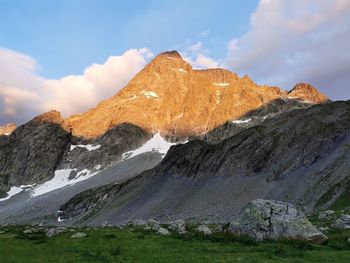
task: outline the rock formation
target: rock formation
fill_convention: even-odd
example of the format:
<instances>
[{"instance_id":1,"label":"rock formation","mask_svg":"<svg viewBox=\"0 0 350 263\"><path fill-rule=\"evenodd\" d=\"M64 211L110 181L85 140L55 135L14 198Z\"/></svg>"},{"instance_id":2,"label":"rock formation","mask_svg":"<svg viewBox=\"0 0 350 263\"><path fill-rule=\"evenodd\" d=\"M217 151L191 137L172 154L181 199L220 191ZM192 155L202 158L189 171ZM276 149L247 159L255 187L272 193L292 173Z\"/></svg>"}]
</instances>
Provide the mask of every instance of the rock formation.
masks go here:
<instances>
[{"instance_id":1,"label":"rock formation","mask_svg":"<svg viewBox=\"0 0 350 263\"><path fill-rule=\"evenodd\" d=\"M231 223L229 230L232 233L243 235L247 235L257 241L262 241L268 239L272 240L287 239L302 239L310 241L316 244L322 244L327 241L327 237L313 226L303 214L303 213L299 211L292 205L288 203L278 201L257 199L248 203L242 210L240 214L237 222Z\"/></svg>"}]
</instances>

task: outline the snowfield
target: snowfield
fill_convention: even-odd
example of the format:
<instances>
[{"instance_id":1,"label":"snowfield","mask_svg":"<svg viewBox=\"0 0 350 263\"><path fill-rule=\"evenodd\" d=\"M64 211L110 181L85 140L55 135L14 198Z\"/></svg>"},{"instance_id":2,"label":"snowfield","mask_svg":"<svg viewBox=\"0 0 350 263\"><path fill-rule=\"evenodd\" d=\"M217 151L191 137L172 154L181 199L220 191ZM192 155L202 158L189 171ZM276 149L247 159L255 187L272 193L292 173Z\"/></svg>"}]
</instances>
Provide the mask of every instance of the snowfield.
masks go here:
<instances>
[{"instance_id":1,"label":"snowfield","mask_svg":"<svg viewBox=\"0 0 350 263\"><path fill-rule=\"evenodd\" d=\"M85 169L81 171L80 170L74 178L70 180L69 181L69 176L72 171L76 171L76 169L65 169L61 170L57 170L55 171L55 175L51 180L47 181L42 184L37 186L32 189L31 196L34 197L45 194L47 193L66 186L72 185L79 182L87 179L97 174L99 172L93 172L93 173L89 170Z\"/></svg>"},{"instance_id":2,"label":"snowfield","mask_svg":"<svg viewBox=\"0 0 350 263\"><path fill-rule=\"evenodd\" d=\"M156 151L162 154L164 158L165 155L172 145L174 145L177 143L170 143L165 140L160 134L159 132L156 134L148 141L145 144L139 148L135 150L124 153L122 159L123 160L131 158L143 153L149 152Z\"/></svg>"}]
</instances>

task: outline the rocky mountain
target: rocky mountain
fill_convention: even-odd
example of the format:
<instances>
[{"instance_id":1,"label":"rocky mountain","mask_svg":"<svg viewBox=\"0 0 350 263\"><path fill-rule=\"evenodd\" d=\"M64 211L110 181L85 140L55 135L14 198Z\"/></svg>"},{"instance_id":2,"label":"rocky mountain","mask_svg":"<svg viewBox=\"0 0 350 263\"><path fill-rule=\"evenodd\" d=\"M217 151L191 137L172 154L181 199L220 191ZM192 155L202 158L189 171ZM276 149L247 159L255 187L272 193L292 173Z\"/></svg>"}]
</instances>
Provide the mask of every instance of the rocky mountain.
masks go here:
<instances>
[{"instance_id":1,"label":"rocky mountain","mask_svg":"<svg viewBox=\"0 0 350 263\"><path fill-rule=\"evenodd\" d=\"M228 121L238 119L250 112L278 98L286 98L299 99L315 103L322 103L328 100L326 96L308 84L298 84L289 92L284 91L277 87L260 86L255 83L246 75L241 78L236 74L223 69L196 70L183 60L177 51L162 53L156 57L142 70L119 92L115 96L99 103L97 107L83 114L72 116L67 120L71 123L73 135L91 138L99 136L116 125L126 122L131 123L149 132L160 132L164 135L188 136L204 134Z\"/></svg>"},{"instance_id":2,"label":"rocky mountain","mask_svg":"<svg viewBox=\"0 0 350 263\"><path fill-rule=\"evenodd\" d=\"M0 137L0 222L30 223L45 220L51 224L89 224L98 225L106 220L116 224L132 219L158 217L164 221L180 218L207 218L213 221L232 219L247 202L259 198L290 202L307 213L311 213L320 207L328 207L348 188L348 173L349 163L347 151L349 127L349 102L331 103L326 96L307 84L299 83L290 91L284 91L279 88L257 85L248 76L240 77L236 74L223 69L197 70L182 59L178 52L173 51L159 54L121 90L114 96L102 102L88 112L65 119L56 111L47 112L19 127L9 135ZM330 200L326 198L335 186L337 190Z\"/></svg>"},{"instance_id":3,"label":"rocky mountain","mask_svg":"<svg viewBox=\"0 0 350 263\"><path fill-rule=\"evenodd\" d=\"M0 135L10 135L17 127L15 123L10 123L3 126L0 126Z\"/></svg>"}]
</instances>

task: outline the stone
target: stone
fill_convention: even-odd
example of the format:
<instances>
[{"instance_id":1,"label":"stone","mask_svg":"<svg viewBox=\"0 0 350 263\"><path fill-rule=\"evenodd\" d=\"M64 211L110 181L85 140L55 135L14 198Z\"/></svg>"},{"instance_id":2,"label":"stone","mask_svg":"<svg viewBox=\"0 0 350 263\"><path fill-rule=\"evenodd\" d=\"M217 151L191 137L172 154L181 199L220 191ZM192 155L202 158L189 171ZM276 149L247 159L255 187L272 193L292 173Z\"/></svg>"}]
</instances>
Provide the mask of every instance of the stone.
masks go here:
<instances>
[{"instance_id":1,"label":"stone","mask_svg":"<svg viewBox=\"0 0 350 263\"><path fill-rule=\"evenodd\" d=\"M103 228L111 226L109 222L108 221L104 221L101 225L102 229Z\"/></svg>"},{"instance_id":2,"label":"stone","mask_svg":"<svg viewBox=\"0 0 350 263\"><path fill-rule=\"evenodd\" d=\"M297 239L306 240L316 244L322 244L327 241L327 237L308 221L304 214L296 209L293 205L285 202L270 200L257 199L248 203L242 210L238 217L238 221L231 223L228 230L232 233L242 235L247 235L256 241L262 241L268 239L276 240L283 239Z\"/></svg>"},{"instance_id":3,"label":"stone","mask_svg":"<svg viewBox=\"0 0 350 263\"><path fill-rule=\"evenodd\" d=\"M323 212L327 215L332 215L336 212L333 210L327 210Z\"/></svg>"},{"instance_id":4,"label":"stone","mask_svg":"<svg viewBox=\"0 0 350 263\"><path fill-rule=\"evenodd\" d=\"M78 232L74 234L70 237L73 239L83 238L87 236L85 233L81 232Z\"/></svg>"},{"instance_id":5,"label":"stone","mask_svg":"<svg viewBox=\"0 0 350 263\"><path fill-rule=\"evenodd\" d=\"M186 231L186 224L184 220L178 219L180 220L177 220L171 223L168 227L170 230L176 232L181 233L185 233Z\"/></svg>"},{"instance_id":6,"label":"stone","mask_svg":"<svg viewBox=\"0 0 350 263\"><path fill-rule=\"evenodd\" d=\"M57 232L55 228L51 228L53 229L49 229L46 233L46 236L49 238L51 238L58 235L60 233Z\"/></svg>"},{"instance_id":7,"label":"stone","mask_svg":"<svg viewBox=\"0 0 350 263\"><path fill-rule=\"evenodd\" d=\"M350 229L350 215L343 215L339 218L338 218L332 226L333 228L342 229Z\"/></svg>"},{"instance_id":8,"label":"stone","mask_svg":"<svg viewBox=\"0 0 350 263\"><path fill-rule=\"evenodd\" d=\"M157 231L158 234L163 235L170 235L171 234L168 229L164 228L160 227L162 228L158 228L160 229Z\"/></svg>"},{"instance_id":9,"label":"stone","mask_svg":"<svg viewBox=\"0 0 350 263\"><path fill-rule=\"evenodd\" d=\"M198 225L197 231L203 233L205 235L211 235L212 233L211 229L207 226L205 225L200 225L199 227Z\"/></svg>"},{"instance_id":10,"label":"stone","mask_svg":"<svg viewBox=\"0 0 350 263\"><path fill-rule=\"evenodd\" d=\"M137 219L135 221L134 219L131 223L132 226L135 227L143 227L147 226L147 222L145 220Z\"/></svg>"},{"instance_id":11,"label":"stone","mask_svg":"<svg viewBox=\"0 0 350 263\"><path fill-rule=\"evenodd\" d=\"M6 233L6 231L0 230L0 234L2 234Z\"/></svg>"},{"instance_id":12,"label":"stone","mask_svg":"<svg viewBox=\"0 0 350 263\"><path fill-rule=\"evenodd\" d=\"M320 227L319 230L323 233L327 233L329 229L329 227Z\"/></svg>"},{"instance_id":13,"label":"stone","mask_svg":"<svg viewBox=\"0 0 350 263\"><path fill-rule=\"evenodd\" d=\"M25 229L23 232L23 234L33 234L33 230L31 229Z\"/></svg>"}]
</instances>

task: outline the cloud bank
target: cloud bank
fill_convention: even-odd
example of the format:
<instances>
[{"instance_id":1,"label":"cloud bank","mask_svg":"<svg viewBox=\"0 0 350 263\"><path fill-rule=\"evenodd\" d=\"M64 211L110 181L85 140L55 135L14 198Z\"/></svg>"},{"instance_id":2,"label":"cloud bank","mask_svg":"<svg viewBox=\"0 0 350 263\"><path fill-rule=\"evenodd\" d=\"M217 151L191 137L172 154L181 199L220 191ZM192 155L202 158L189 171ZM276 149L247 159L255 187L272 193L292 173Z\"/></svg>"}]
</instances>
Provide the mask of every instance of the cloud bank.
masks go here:
<instances>
[{"instance_id":1,"label":"cloud bank","mask_svg":"<svg viewBox=\"0 0 350 263\"><path fill-rule=\"evenodd\" d=\"M59 79L46 79L38 75L39 68L37 62L32 58L28 56L8 49L0 48L0 93L0 124L14 121L18 124L24 123L35 116L51 109L57 109L65 116L67 116L85 111L94 106L101 100L113 95L126 84L137 72L143 68L149 58L154 55L146 48L140 49L132 49L128 50L119 56L111 56L106 60L104 64L94 64L86 68L82 75L71 75L63 77Z\"/></svg>"},{"instance_id":2,"label":"cloud bank","mask_svg":"<svg viewBox=\"0 0 350 263\"><path fill-rule=\"evenodd\" d=\"M261 83L280 86L288 89L297 82L309 82L330 96L334 99L340 99L347 95L349 99L348 83L350 83L350 76L349 72L350 66L350 0L312 0L308 1L300 0L260 0L258 7L251 17L251 30L242 36L231 41L228 46L228 55L224 63L233 70L242 74L249 73L253 78Z\"/></svg>"}]
</instances>

